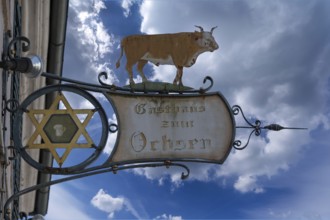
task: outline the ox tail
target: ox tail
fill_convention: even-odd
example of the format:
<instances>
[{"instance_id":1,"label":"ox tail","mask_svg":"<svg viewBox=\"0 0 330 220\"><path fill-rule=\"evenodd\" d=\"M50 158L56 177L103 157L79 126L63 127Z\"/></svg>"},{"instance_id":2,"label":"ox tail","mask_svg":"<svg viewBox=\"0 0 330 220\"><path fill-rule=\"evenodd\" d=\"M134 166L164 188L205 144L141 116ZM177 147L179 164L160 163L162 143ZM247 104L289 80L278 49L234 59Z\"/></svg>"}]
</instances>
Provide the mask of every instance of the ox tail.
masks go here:
<instances>
[{"instance_id":1,"label":"ox tail","mask_svg":"<svg viewBox=\"0 0 330 220\"><path fill-rule=\"evenodd\" d=\"M121 51L120 56L117 62L116 63L116 68L119 68L120 66L120 61L123 55L123 51L124 47L123 49L123 43L121 43Z\"/></svg>"}]
</instances>

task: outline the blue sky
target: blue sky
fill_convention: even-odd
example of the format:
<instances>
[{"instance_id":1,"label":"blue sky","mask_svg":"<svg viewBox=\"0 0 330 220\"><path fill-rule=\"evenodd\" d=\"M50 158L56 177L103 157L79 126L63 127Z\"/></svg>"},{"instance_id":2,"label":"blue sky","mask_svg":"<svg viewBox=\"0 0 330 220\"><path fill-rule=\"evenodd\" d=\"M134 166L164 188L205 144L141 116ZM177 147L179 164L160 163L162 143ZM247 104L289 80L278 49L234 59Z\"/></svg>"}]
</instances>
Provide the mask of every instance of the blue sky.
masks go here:
<instances>
[{"instance_id":1,"label":"blue sky","mask_svg":"<svg viewBox=\"0 0 330 220\"><path fill-rule=\"evenodd\" d=\"M190 177L182 182L179 178L182 170L175 168L150 168L122 171L115 175L110 173L64 183L51 188L49 211L46 219L249 219L329 219L330 186L330 155L329 140L330 118L330 2L325 0L298 1L210 0L167 0L143 0L85 1L71 0L68 22L63 74L67 77L97 83L97 74L102 71L110 72L109 82L122 86L127 84L127 74L124 68L124 58L120 68L115 70L115 65L120 53L119 44L122 37L133 34L150 34L196 31L195 25L203 26L206 31L218 25L213 34L219 46L218 50L201 54L194 66L184 69L183 84L199 89L205 76L210 75L214 80L212 91L220 91L227 99L230 105L240 105L248 117L261 119L266 124L277 123L285 126L308 127L307 131L284 130L279 132L268 132L259 137L253 137L248 147L242 151L232 151L223 165L201 164L188 164L191 171ZM172 82L176 71L173 66L154 66L150 64L144 68L149 80ZM111 135L101 159L105 160L111 152L116 136ZM99 100L106 105L109 120L114 118L110 105L105 104L105 98L98 95ZM237 133L236 139L246 140L246 133ZM134 75L136 81L141 80ZM237 118L237 124L242 122Z\"/></svg>"}]
</instances>

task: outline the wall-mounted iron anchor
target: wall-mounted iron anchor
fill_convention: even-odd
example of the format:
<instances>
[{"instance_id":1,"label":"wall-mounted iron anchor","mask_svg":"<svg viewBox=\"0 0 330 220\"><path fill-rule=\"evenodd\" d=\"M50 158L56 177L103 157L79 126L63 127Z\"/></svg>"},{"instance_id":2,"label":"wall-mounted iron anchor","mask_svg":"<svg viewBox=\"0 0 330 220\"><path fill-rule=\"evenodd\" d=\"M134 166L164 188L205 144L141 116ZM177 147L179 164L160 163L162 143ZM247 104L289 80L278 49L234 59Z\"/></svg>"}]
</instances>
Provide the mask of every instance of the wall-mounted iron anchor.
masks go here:
<instances>
[{"instance_id":1,"label":"wall-mounted iron anchor","mask_svg":"<svg viewBox=\"0 0 330 220\"><path fill-rule=\"evenodd\" d=\"M2 60L0 62L0 68L7 70L15 71L23 73L27 76L33 78L34 78L40 75L42 71L42 61L40 57L35 55L29 55L26 57L13 56L11 52L13 48L12 48L14 44L20 41L22 42L22 50L26 53L29 49L30 42L28 38L24 37L17 37L19 38L14 38L8 45L8 47L4 49L4 52L2 56Z\"/></svg>"}]
</instances>

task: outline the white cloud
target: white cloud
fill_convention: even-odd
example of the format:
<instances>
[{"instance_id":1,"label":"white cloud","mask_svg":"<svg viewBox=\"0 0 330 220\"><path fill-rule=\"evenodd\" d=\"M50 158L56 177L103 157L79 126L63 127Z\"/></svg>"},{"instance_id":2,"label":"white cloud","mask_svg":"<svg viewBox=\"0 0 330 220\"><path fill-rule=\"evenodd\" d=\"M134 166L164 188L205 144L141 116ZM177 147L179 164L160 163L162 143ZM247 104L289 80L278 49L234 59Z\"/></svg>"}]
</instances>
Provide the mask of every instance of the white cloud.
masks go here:
<instances>
[{"instance_id":1,"label":"white cloud","mask_svg":"<svg viewBox=\"0 0 330 220\"><path fill-rule=\"evenodd\" d=\"M75 219L86 220L92 219L85 211L84 213L85 208L83 203L62 186L57 185L51 187L49 204L50 204L48 208L48 213L45 218L48 220L56 220L60 219L67 220Z\"/></svg>"},{"instance_id":2,"label":"white cloud","mask_svg":"<svg viewBox=\"0 0 330 220\"><path fill-rule=\"evenodd\" d=\"M106 7L104 1L100 0L96 0L96 1L94 0L93 3L94 3L93 8L94 6L95 13L99 14L101 10L106 9Z\"/></svg>"},{"instance_id":3,"label":"white cloud","mask_svg":"<svg viewBox=\"0 0 330 220\"><path fill-rule=\"evenodd\" d=\"M113 42L112 37L107 31L102 21L99 16L100 11L106 8L104 1L99 0L93 5L91 1L89 5L85 3L78 4L76 3L70 3L70 7L76 15L75 23L71 27L75 32L77 38L76 39L80 40L81 44L85 46L90 48L91 50L86 52L92 52L92 57L90 53L84 54L93 58L93 61L97 61L98 58L102 58L108 53L112 52Z\"/></svg>"},{"instance_id":4,"label":"white cloud","mask_svg":"<svg viewBox=\"0 0 330 220\"><path fill-rule=\"evenodd\" d=\"M125 201L125 199L120 197L115 198L108 194L102 189L100 189L96 195L92 198L91 203L92 205L102 211L109 213L108 217L110 218L114 218L115 212L117 212L123 209Z\"/></svg>"},{"instance_id":5,"label":"white cloud","mask_svg":"<svg viewBox=\"0 0 330 220\"><path fill-rule=\"evenodd\" d=\"M163 185L165 180L171 180L169 181L173 184L172 187L172 191L179 187L183 185L184 182L182 181L181 176L182 172L186 171L181 168L180 168L173 166L174 167L164 168L166 167L154 168L150 167L144 168L137 168L132 170L133 173L137 175L144 176L148 179L151 180L157 180L159 185Z\"/></svg>"},{"instance_id":6,"label":"white cloud","mask_svg":"<svg viewBox=\"0 0 330 220\"><path fill-rule=\"evenodd\" d=\"M239 176L239 177L235 184L234 183L234 188L238 190L239 191L244 193L253 191L257 193L260 193L264 191L265 190L258 186L257 187L256 181L256 177L252 176L249 176L245 175L246 176Z\"/></svg>"},{"instance_id":7,"label":"white cloud","mask_svg":"<svg viewBox=\"0 0 330 220\"><path fill-rule=\"evenodd\" d=\"M68 63L66 66L69 71L80 71L89 78L92 72L92 76L100 72L104 71L108 73L108 77L107 82L112 83L118 81L113 73L111 65L108 59L113 50L115 40L113 35L110 34L100 16L101 11L107 9L104 0L90 1L75 1L70 1L70 10L67 34L68 43L75 44L76 49L69 51L74 51L79 54L79 57L75 57L70 59L78 59L81 64L80 66L75 65L75 68L72 67L72 63ZM69 45L69 47L73 47L75 45ZM97 77L93 78L93 82ZM75 55L70 55L68 56L77 56Z\"/></svg>"},{"instance_id":8,"label":"white cloud","mask_svg":"<svg viewBox=\"0 0 330 220\"><path fill-rule=\"evenodd\" d=\"M143 210L136 211L138 210L132 205L133 204L129 201L131 200L126 199L125 202L125 206L127 211L131 213L136 219L144 219L148 218L143 207L139 207ZM139 213L142 212L143 214Z\"/></svg>"},{"instance_id":9,"label":"white cloud","mask_svg":"<svg viewBox=\"0 0 330 220\"><path fill-rule=\"evenodd\" d=\"M235 151L229 156L225 164L220 167L216 172L217 177L221 178L233 175L238 176L233 188L243 193L250 192L260 193L264 191L263 187L258 184L258 177L266 176L269 179L282 171L286 171L300 159L301 146L308 141L306 137L306 131L281 131L284 133L269 133L268 137L270 141L268 143L264 140L260 138L252 137L256 140L252 140L247 148L241 151ZM296 135L295 132L301 133Z\"/></svg>"},{"instance_id":10,"label":"white cloud","mask_svg":"<svg viewBox=\"0 0 330 220\"><path fill-rule=\"evenodd\" d=\"M130 9L135 2L137 2L137 0L122 0L122 5L121 5L124 10L124 16L127 17L130 15Z\"/></svg>"},{"instance_id":11,"label":"white cloud","mask_svg":"<svg viewBox=\"0 0 330 220\"><path fill-rule=\"evenodd\" d=\"M155 73L150 80L155 81L167 82L172 83L176 75L176 71L177 71L175 67L170 65L162 65L157 67L153 66L153 72Z\"/></svg>"},{"instance_id":12,"label":"white cloud","mask_svg":"<svg viewBox=\"0 0 330 220\"><path fill-rule=\"evenodd\" d=\"M142 77L140 75L136 75L136 77L133 77L134 82L137 83L141 83L142 81ZM129 79L127 79L125 84L128 85L129 83Z\"/></svg>"},{"instance_id":13,"label":"white cloud","mask_svg":"<svg viewBox=\"0 0 330 220\"><path fill-rule=\"evenodd\" d=\"M313 146L318 149L310 149L310 153L312 157L305 156L304 160L308 161L309 164L312 160L315 166L307 166L300 162L295 168L295 169L284 175L289 179L279 179L273 183L271 187L276 187L284 185L288 188L285 189L290 189L294 192L289 192L285 197L285 202L281 199L274 199L273 203L267 205L268 209L264 210L258 209L252 209L249 214L250 218L267 218L268 215L270 218L283 219L330 219L330 212L328 206L328 201L330 197L330 189L329 191L330 178L328 174L330 167L330 162L325 160L321 160L320 154L324 154L329 155L330 152L328 148L329 138L327 137L325 142L320 146ZM304 172L297 172L298 166L303 166ZM328 131L324 134L327 135Z\"/></svg>"},{"instance_id":14,"label":"white cloud","mask_svg":"<svg viewBox=\"0 0 330 220\"><path fill-rule=\"evenodd\" d=\"M96 195L92 198L91 203L92 205L100 210L105 212L108 213L108 218L110 218L111 219L115 217L115 213L125 209L138 219L143 219L127 198L123 197L114 197L107 193L102 189L100 189Z\"/></svg>"},{"instance_id":15,"label":"white cloud","mask_svg":"<svg viewBox=\"0 0 330 220\"><path fill-rule=\"evenodd\" d=\"M165 182L168 181L172 184L171 191L175 191L178 188L183 186L186 181L199 181L204 182L211 181L213 177L212 178L211 172L213 174L218 165L207 164L189 163L185 163L188 167L190 171L189 175L188 180L182 180L181 178L182 174L186 175L187 171L181 167L171 166L167 168L165 167L154 168L152 167L142 168L138 168L131 170L135 175L144 176L149 180L153 181L157 181L160 186L164 185Z\"/></svg>"},{"instance_id":16,"label":"white cloud","mask_svg":"<svg viewBox=\"0 0 330 220\"><path fill-rule=\"evenodd\" d=\"M153 219L156 220L182 220L184 219L180 216L172 216L171 214L167 215L168 214L164 214L160 215Z\"/></svg>"}]
</instances>

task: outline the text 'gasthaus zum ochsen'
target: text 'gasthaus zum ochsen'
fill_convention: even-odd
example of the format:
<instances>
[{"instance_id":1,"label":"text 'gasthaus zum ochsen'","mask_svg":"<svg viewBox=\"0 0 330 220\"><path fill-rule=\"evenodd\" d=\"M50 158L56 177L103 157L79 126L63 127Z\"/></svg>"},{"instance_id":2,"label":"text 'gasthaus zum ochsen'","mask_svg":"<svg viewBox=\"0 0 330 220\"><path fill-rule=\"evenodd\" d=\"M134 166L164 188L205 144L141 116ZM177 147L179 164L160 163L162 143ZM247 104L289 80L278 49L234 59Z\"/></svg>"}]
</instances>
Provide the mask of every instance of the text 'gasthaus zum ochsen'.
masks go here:
<instances>
[{"instance_id":1,"label":"text 'gasthaus zum ochsen'","mask_svg":"<svg viewBox=\"0 0 330 220\"><path fill-rule=\"evenodd\" d=\"M193 128L197 129L198 125L196 125L195 120L198 115L190 113L205 113L206 109L205 105L201 105L195 104L191 105L163 104L159 106L155 106L152 102L142 102L144 103L139 103L134 106L134 112L138 115L150 115L163 116L157 118L151 117L153 121L151 122L154 124L158 123L158 128L166 129L167 128L171 128L170 133L172 133L173 129L190 129L186 132L194 136L185 139L181 138L172 138L168 133L160 134L159 137L147 137L146 133L142 131L136 131L131 136L130 142L132 147L135 152L141 152L145 150L152 151L180 151L185 150L206 149L211 147L212 142L210 138L200 137L196 137L196 132L189 132ZM184 115L184 120L180 120L180 115Z\"/></svg>"}]
</instances>

